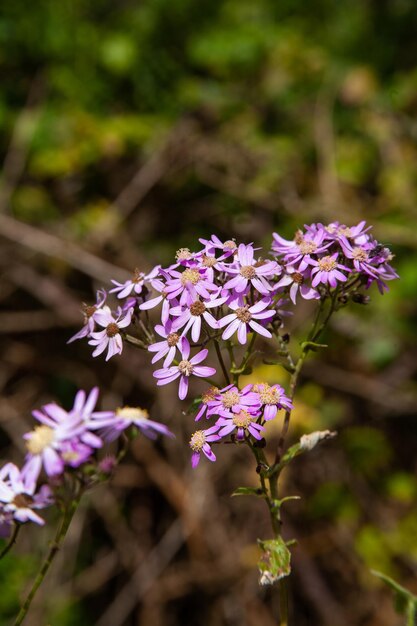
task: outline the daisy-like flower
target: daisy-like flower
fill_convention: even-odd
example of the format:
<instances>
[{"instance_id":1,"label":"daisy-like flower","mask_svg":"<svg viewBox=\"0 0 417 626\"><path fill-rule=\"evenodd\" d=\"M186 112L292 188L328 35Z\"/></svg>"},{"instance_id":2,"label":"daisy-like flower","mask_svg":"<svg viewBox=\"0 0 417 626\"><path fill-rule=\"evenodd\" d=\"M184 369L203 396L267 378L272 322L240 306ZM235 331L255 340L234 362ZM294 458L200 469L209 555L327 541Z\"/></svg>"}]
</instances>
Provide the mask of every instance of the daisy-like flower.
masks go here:
<instances>
[{"instance_id":1,"label":"daisy-like flower","mask_svg":"<svg viewBox=\"0 0 417 626\"><path fill-rule=\"evenodd\" d=\"M255 320L271 320L275 314L275 310L265 310L269 305L271 301L267 298L261 300L249 307L248 305L240 306L236 303L230 303L229 306L234 312L217 321L219 329L227 326L223 332L222 339L228 339L237 331L239 344L245 344L247 340L247 335L248 329L258 333L266 337L271 338L273 334Z\"/></svg>"},{"instance_id":2,"label":"daisy-like flower","mask_svg":"<svg viewBox=\"0 0 417 626\"><path fill-rule=\"evenodd\" d=\"M237 251L237 245L235 240L229 240L222 242L217 236L213 234L209 240L201 238L199 240L205 247L205 253L210 256L214 256L216 250L220 250L228 257L234 255Z\"/></svg>"},{"instance_id":3,"label":"daisy-like flower","mask_svg":"<svg viewBox=\"0 0 417 626\"><path fill-rule=\"evenodd\" d=\"M252 391L252 384L248 384L241 390L231 384L220 390L213 400L210 401L208 405L208 411L209 415L229 415L230 412L237 413L244 410L254 413L260 408L261 403L258 394Z\"/></svg>"},{"instance_id":4,"label":"daisy-like flower","mask_svg":"<svg viewBox=\"0 0 417 626\"><path fill-rule=\"evenodd\" d=\"M100 310L103 306L107 296L106 290L97 290L96 305L91 305L83 304L83 308L82 311L84 315L84 325L82 329L70 338L67 342L69 344L76 340L92 335L90 334L94 331L95 325L95 316L98 310Z\"/></svg>"},{"instance_id":5,"label":"daisy-like flower","mask_svg":"<svg viewBox=\"0 0 417 626\"><path fill-rule=\"evenodd\" d=\"M208 406L216 397L221 391L215 386L211 386L202 394L201 399L201 403L198 409L198 411L195 417L195 421L199 421L203 415L207 412L207 419L212 414L208 410Z\"/></svg>"},{"instance_id":6,"label":"daisy-like flower","mask_svg":"<svg viewBox=\"0 0 417 626\"><path fill-rule=\"evenodd\" d=\"M222 305L226 301L226 297L225 297L208 300L204 302L199 299L184 307L173 307L170 312L172 316L177 317L176 323L176 327L180 328L184 326L182 333L184 336L191 328L191 337L194 342L198 341L200 336L203 318L210 327L214 329L218 328L217 320L214 317L208 310Z\"/></svg>"},{"instance_id":7,"label":"daisy-like flower","mask_svg":"<svg viewBox=\"0 0 417 626\"><path fill-rule=\"evenodd\" d=\"M199 464L201 452L203 452L207 459L212 462L216 461L216 457L211 448L210 443L218 441L221 438L216 434L219 426L215 425L207 430L199 430L193 433L191 438L189 444L193 452L191 460L192 467L195 468Z\"/></svg>"},{"instance_id":8,"label":"daisy-like flower","mask_svg":"<svg viewBox=\"0 0 417 626\"><path fill-rule=\"evenodd\" d=\"M149 310L154 308L162 302L162 307L161 318L162 324L166 324L169 318L170 310L171 306L176 305L178 301L174 300L167 300L167 293L164 287L163 288L158 296L156 296L148 300L145 300L142 304L138 305L140 310Z\"/></svg>"},{"instance_id":9,"label":"daisy-like flower","mask_svg":"<svg viewBox=\"0 0 417 626\"><path fill-rule=\"evenodd\" d=\"M352 261L353 266L356 271L365 275L373 279L378 279L381 273L380 262L377 255L374 255L373 252L375 247L373 243L369 243L358 246L352 246L348 240L344 237L341 237L340 242L344 255Z\"/></svg>"},{"instance_id":10,"label":"daisy-like flower","mask_svg":"<svg viewBox=\"0 0 417 626\"><path fill-rule=\"evenodd\" d=\"M104 306L101 310L97 312L95 318L97 323L104 328L104 330L91 333L90 345L96 346L92 356L95 357L101 354L108 348L106 361L116 354L121 354L123 347L123 341L120 333L120 329L125 328L130 325L133 312L133 308L124 313L120 309L116 318L114 318L110 309L108 306Z\"/></svg>"},{"instance_id":11,"label":"daisy-like flower","mask_svg":"<svg viewBox=\"0 0 417 626\"><path fill-rule=\"evenodd\" d=\"M134 407L125 406L114 411L105 411L94 414L91 427L102 431L103 437L108 441L112 441L118 437L121 433L132 425L137 427L143 434L152 439L156 438L156 434L162 434L167 436L174 437L173 433L164 425L158 422L149 419L149 412L145 409Z\"/></svg>"},{"instance_id":12,"label":"daisy-like flower","mask_svg":"<svg viewBox=\"0 0 417 626\"><path fill-rule=\"evenodd\" d=\"M152 357L152 363L154 363L165 357L163 364L163 368L170 366L175 357L176 351L181 338L180 334L177 333L178 327L178 322L174 323L169 319L164 326L160 325L156 325L154 329L165 340L154 343L148 346L148 351L157 353Z\"/></svg>"},{"instance_id":13,"label":"daisy-like flower","mask_svg":"<svg viewBox=\"0 0 417 626\"><path fill-rule=\"evenodd\" d=\"M267 421L275 418L279 409L291 410L293 406L291 400L286 396L284 388L277 384L271 386L266 383L254 385L254 390L264 408L263 413L263 418Z\"/></svg>"},{"instance_id":14,"label":"daisy-like flower","mask_svg":"<svg viewBox=\"0 0 417 626\"><path fill-rule=\"evenodd\" d=\"M253 414L246 410L242 410L237 413L230 412L221 414L223 415L216 421L216 426L220 427L218 431L219 437L224 437L236 431L236 440L243 441L248 434L261 441L262 437L261 431L265 430L263 426L257 423L257 420L260 414Z\"/></svg>"},{"instance_id":15,"label":"daisy-like flower","mask_svg":"<svg viewBox=\"0 0 417 626\"><path fill-rule=\"evenodd\" d=\"M186 338L182 336L181 343L181 360L177 365L157 370L153 374L157 381L157 386L168 384L180 377L179 388L179 397L182 401L187 396L188 390L189 376L195 376L205 378L210 376L216 373L216 369L211 367L197 365L207 357L208 349L203 349L190 359L190 344Z\"/></svg>"},{"instance_id":16,"label":"daisy-like flower","mask_svg":"<svg viewBox=\"0 0 417 626\"><path fill-rule=\"evenodd\" d=\"M275 288L278 292L282 290L282 288L289 286L289 295L292 302L296 305L296 297L299 292L303 299L318 299L320 295L317 290L313 289L307 281L310 279L310 271L306 270L303 272L298 272L291 266L286 266L285 273L281 279L276 283Z\"/></svg>"},{"instance_id":17,"label":"daisy-like flower","mask_svg":"<svg viewBox=\"0 0 417 626\"><path fill-rule=\"evenodd\" d=\"M273 234L274 241L272 245L273 251L281 255L284 254L285 262L295 267L299 273L307 269L310 264L311 266L313 260L312 255L316 255L325 251L332 243L325 241L326 231L322 228L313 233L304 234L301 230L298 230L293 241L288 241L282 238L276 233Z\"/></svg>"},{"instance_id":18,"label":"daisy-like flower","mask_svg":"<svg viewBox=\"0 0 417 626\"><path fill-rule=\"evenodd\" d=\"M166 281L165 290L168 300L179 297L179 304L182 305L190 304L195 301L200 297L206 300L210 300L210 293L218 292L219 288L210 281L206 275L206 271L195 267L188 267L182 272L173 269L167 272L168 278Z\"/></svg>"},{"instance_id":19,"label":"daisy-like flower","mask_svg":"<svg viewBox=\"0 0 417 626\"><path fill-rule=\"evenodd\" d=\"M42 411L35 410L31 413L41 424L23 436L26 442L27 453L25 466L36 480L43 465L48 476L60 475L63 471L65 463L60 454L64 442L74 440L85 431L85 425L80 420L79 414L71 415L56 404L51 403L42 407Z\"/></svg>"},{"instance_id":20,"label":"daisy-like flower","mask_svg":"<svg viewBox=\"0 0 417 626\"><path fill-rule=\"evenodd\" d=\"M117 286L110 290L110 293L116 293L118 298L122 299L132 294L140 295L142 293L144 286L150 285L157 290L162 289L163 285L162 281L158 278L160 266L156 266L147 274L141 271L137 268L134 270L132 278L122 283L120 283L112 278L111 282Z\"/></svg>"},{"instance_id":21,"label":"daisy-like flower","mask_svg":"<svg viewBox=\"0 0 417 626\"><path fill-rule=\"evenodd\" d=\"M36 478L24 468L21 470L14 464L8 462L0 471L0 500L4 514L19 522L23 523L28 521L32 521L43 526L44 520L32 509L42 509L52 504L53 500L49 486L45 485L36 494Z\"/></svg>"},{"instance_id":22,"label":"daisy-like flower","mask_svg":"<svg viewBox=\"0 0 417 626\"><path fill-rule=\"evenodd\" d=\"M337 262L338 253L335 254L322 257L316 261L312 259L311 262L314 266L312 270L312 286L316 288L319 283L328 284L333 288L337 286L337 282L346 282L348 277L339 270L343 270L349 273L352 271L349 268Z\"/></svg>"},{"instance_id":23,"label":"daisy-like flower","mask_svg":"<svg viewBox=\"0 0 417 626\"><path fill-rule=\"evenodd\" d=\"M254 256L254 249L252 245L248 245L240 244L238 248L236 266L223 264L223 269L226 273L237 274L232 279L225 283L224 289L232 289L238 293L244 293L250 282L262 295L268 295L273 288L265 278L271 278L281 272L280 266L274 261L255 261Z\"/></svg>"}]
</instances>

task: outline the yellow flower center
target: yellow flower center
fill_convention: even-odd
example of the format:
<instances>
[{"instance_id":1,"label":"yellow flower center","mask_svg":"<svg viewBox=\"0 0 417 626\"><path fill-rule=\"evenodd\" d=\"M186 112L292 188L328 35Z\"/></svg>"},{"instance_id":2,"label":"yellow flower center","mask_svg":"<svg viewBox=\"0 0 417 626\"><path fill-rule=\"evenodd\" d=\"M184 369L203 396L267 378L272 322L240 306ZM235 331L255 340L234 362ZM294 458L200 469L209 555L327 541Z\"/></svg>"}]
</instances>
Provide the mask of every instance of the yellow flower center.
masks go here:
<instances>
[{"instance_id":1,"label":"yellow flower center","mask_svg":"<svg viewBox=\"0 0 417 626\"><path fill-rule=\"evenodd\" d=\"M307 255L315 252L317 248L317 244L313 242L303 240L302 242L298 244L299 246L299 250L303 255Z\"/></svg>"},{"instance_id":2,"label":"yellow flower center","mask_svg":"<svg viewBox=\"0 0 417 626\"><path fill-rule=\"evenodd\" d=\"M207 405L210 401L214 400L217 395L218 395L220 390L216 387L213 386L209 388L202 394L202 402Z\"/></svg>"},{"instance_id":3,"label":"yellow flower center","mask_svg":"<svg viewBox=\"0 0 417 626\"><path fill-rule=\"evenodd\" d=\"M239 393L236 391L230 390L225 393L222 397L222 403L225 408L230 408L237 404L239 402L240 396L239 398Z\"/></svg>"},{"instance_id":4,"label":"yellow flower center","mask_svg":"<svg viewBox=\"0 0 417 626\"><path fill-rule=\"evenodd\" d=\"M180 372L184 375L188 377L192 374L193 370L193 366L191 362L187 360L183 360L178 364L178 368Z\"/></svg>"},{"instance_id":5,"label":"yellow flower center","mask_svg":"<svg viewBox=\"0 0 417 626\"><path fill-rule=\"evenodd\" d=\"M31 454L35 455L39 454L54 441L54 430L46 425L42 425L34 428L34 429L30 434L30 439L26 440L26 445L27 449Z\"/></svg>"},{"instance_id":6,"label":"yellow flower center","mask_svg":"<svg viewBox=\"0 0 417 626\"><path fill-rule=\"evenodd\" d=\"M242 428L247 429L252 422L254 421L254 417L247 412L246 410L243 410L233 416L233 421L234 425L238 428Z\"/></svg>"},{"instance_id":7,"label":"yellow flower center","mask_svg":"<svg viewBox=\"0 0 417 626\"><path fill-rule=\"evenodd\" d=\"M185 286L188 281L194 285L198 283L200 281L201 277L199 271L196 269L187 268L182 274L181 277L181 284Z\"/></svg>"},{"instance_id":8,"label":"yellow flower center","mask_svg":"<svg viewBox=\"0 0 417 626\"><path fill-rule=\"evenodd\" d=\"M256 275L256 271L254 267L252 266L242 266L240 270L240 274L245 278L247 279L251 279L255 277Z\"/></svg>"},{"instance_id":9,"label":"yellow flower center","mask_svg":"<svg viewBox=\"0 0 417 626\"><path fill-rule=\"evenodd\" d=\"M322 271L329 272L333 270L337 267L337 262L330 256L326 256L321 259L318 262L319 269Z\"/></svg>"},{"instance_id":10,"label":"yellow flower center","mask_svg":"<svg viewBox=\"0 0 417 626\"><path fill-rule=\"evenodd\" d=\"M149 412L145 409L137 407L133 407L125 406L116 410L116 416L128 420L134 420L149 419Z\"/></svg>"},{"instance_id":11,"label":"yellow flower center","mask_svg":"<svg viewBox=\"0 0 417 626\"><path fill-rule=\"evenodd\" d=\"M204 431L200 430L195 432L192 436L190 441L189 444L192 450L196 452L200 452L202 450L204 443L205 445L206 440Z\"/></svg>"},{"instance_id":12,"label":"yellow flower center","mask_svg":"<svg viewBox=\"0 0 417 626\"><path fill-rule=\"evenodd\" d=\"M279 391L275 388L271 388L267 383L259 390L259 394L262 404L269 405L274 405L278 404L280 400L280 396Z\"/></svg>"}]
</instances>

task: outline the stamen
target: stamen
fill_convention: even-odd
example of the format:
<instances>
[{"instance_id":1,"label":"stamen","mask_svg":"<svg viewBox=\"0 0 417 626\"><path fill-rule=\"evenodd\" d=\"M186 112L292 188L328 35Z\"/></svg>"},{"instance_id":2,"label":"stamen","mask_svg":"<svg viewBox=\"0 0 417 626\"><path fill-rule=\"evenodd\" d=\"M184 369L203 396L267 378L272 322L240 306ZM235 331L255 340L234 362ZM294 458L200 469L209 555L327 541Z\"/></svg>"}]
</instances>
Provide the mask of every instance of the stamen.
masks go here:
<instances>
[{"instance_id":1,"label":"stamen","mask_svg":"<svg viewBox=\"0 0 417 626\"><path fill-rule=\"evenodd\" d=\"M178 364L178 368L180 372L184 375L188 377L192 374L193 370L193 366L191 362L187 360L183 360Z\"/></svg>"},{"instance_id":2,"label":"stamen","mask_svg":"<svg viewBox=\"0 0 417 626\"><path fill-rule=\"evenodd\" d=\"M206 307L203 302L202 302L198 300L196 302L192 303L190 307L190 311L193 316L200 316L206 311Z\"/></svg>"},{"instance_id":3,"label":"stamen","mask_svg":"<svg viewBox=\"0 0 417 626\"><path fill-rule=\"evenodd\" d=\"M239 307L235 312L237 317L241 322L247 323L252 319L252 315L248 309L249 308L247 305L243 307Z\"/></svg>"},{"instance_id":4,"label":"stamen","mask_svg":"<svg viewBox=\"0 0 417 626\"><path fill-rule=\"evenodd\" d=\"M31 454L35 455L39 454L54 441L54 430L46 425L42 425L34 428L34 430L30 433L31 437L26 441L26 445L27 449Z\"/></svg>"},{"instance_id":5,"label":"stamen","mask_svg":"<svg viewBox=\"0 0 417 626\"><path fill-rule=\"evenodd\" d=\"M254 267L249 265L247 266L242 266L240 270L240 274L245 278L247 279L251 279L255 277L256 275L256 271Z\"/></svg>"},{"instance_id":6,"label":"stamen","mask_svg":"<svg viewBox=\"0 0 417 626\"><path fill-rule=\"evenodd\" d=\"M187 282L191 282L194 285L198 283L201 279L201 276L198 270L196 269L187 268L182 274L181 277L181 284L185 286Z\"/></svg>"},{"instance_id":7,"label":"stamen","mask_svg":"<svg viewBox=\"0 0 417 626\"><path fill-rule=\"evenodd\" d=\"M110 338L114 337L115 336L119 333L119 328L117 324L113 322L109 324L106 329L106 335Z\"/></svg>"},{"instance_id":8,"label":"stamen","mask_svg":"<svg viewBox=\"0 0 417 626\"><path fill-rule=\"evenodd\" d=\"M240 397L238 392L236 391L231 390L226 392L222 395L222 403L225 408L231 408L235 405L239 403Z\"/></svg>"},{"instance_id":9,"label":"stamen","mask_svg":"<svg viewBox=\"0 0 417 626\"><path fill-rule=\"evenodd\" d=\"M189 444L192 450L196 452L200 452L202 449L206 441L206 439L204 431L200 430L195 432L192 436L190 441Z\"/></svg>"},{"instance_id":10,"label":"stamen","mask_svg":"<svg viewBox=\"0 0 417 626\"><path fill-rule=\"evenodd\" d=\"M334 259L330 256L326 256L321 259L318 262L319 269L322 271L329 272L333 270L337 267L337 263L335 259Z\"/></svg>"}]
</instances>

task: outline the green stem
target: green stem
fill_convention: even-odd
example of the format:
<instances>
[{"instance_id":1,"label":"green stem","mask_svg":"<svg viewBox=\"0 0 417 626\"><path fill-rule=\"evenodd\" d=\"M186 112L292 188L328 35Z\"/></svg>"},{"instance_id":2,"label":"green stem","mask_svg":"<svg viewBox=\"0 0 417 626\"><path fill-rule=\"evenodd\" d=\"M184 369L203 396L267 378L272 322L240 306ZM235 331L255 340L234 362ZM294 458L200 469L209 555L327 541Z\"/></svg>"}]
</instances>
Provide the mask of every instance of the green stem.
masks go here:
<instances>
[{"instance_id":1,"label":"green stem","mask_svg":"<svg viewBox=\"0 0 417 626\"><path fill-rule=\"evenodd\" d=\"M80 492L66 507L60 524L58 527L56 534L46 558L41 567L36 577L31 589L24 602L14 623L14 626L20 626L25 618L29 610L31 604L51 565L56 555L61 547L66 535L73 517L78 506L81 496Z\"/></svg>"},{"instance_id":2,"label":"green stem","mask_svg":"<svg viewBox=\"0 0 417 626\"><path fill-rule=\"evenodd\" d=\"M226 383L226 385L229 385L230 383L229 375L224 362L218 340L216 339L215 338L214 343L216 352Z\"/></svg>"},{"instance_id":3,"label":"green stem","mask_svg":"<svg viewBox=\"0 0 417 626\"><path fill-rule=\"evenodd\" d=\"M147 349L147 346L140 340L128 334L124 334L123 336L126 341L131 344L141 349Z\"/></svg>"},{"instance_id":4,"label":"green stem","mask_svg":"<svg viewBox=\"0 0 417 626\"><path fill-rule=\"evenodd\" d=\"M289 399L293 401L300 374L309 352L312 348L311 343L316 342L326 327L336 307L338 292L337 287L332 294L328 311L320 323L325 307L327 299L321 300L314 322L305 342L303 342L303 348L300 356L297 361L293 372L290 379L289 390ZM286 436L289 428L292 411L292 409L288 409L285 413L284 420L276 453L275 466L279 463L283 453Z\"/></svg>"},{"instance_id":5,"label":"green stem","mask_svg":"<svg viewBox=\"0 0 417 626\"><path fill-rule=\"evenodd\" d=\"M0 560L5 557L10 550L16 542L19 531L20 531L21 525L17 523L15 523L13 532L11 536L9 541L0 553Z\"/></svg>"},{"instance_id":6,"label":"green stem","mask_svg":"<svg viewBox=\"0 0 417 626\"><path fill-rule=\"evenodd\" d=\"M407 607L406 617L407 621L406 622L406 626L415 626L416 609L417 609L416 603L414 600L410 599L408 602Z\"/></svg>"}]
</instances>

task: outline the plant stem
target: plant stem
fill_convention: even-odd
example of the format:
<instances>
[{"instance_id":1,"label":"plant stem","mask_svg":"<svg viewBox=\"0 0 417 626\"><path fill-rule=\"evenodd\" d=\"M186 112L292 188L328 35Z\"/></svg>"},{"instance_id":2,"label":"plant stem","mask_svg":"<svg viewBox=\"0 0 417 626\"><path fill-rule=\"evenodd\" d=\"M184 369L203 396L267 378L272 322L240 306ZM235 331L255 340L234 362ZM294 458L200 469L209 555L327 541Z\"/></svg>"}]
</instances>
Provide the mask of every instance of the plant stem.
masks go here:
<instances>
[{"instance_id":1,"label":"plant stem","mask_svg":"<svg viewBox=\"0 0 417 626\"><path fill-rule=\"evenodd\" d=\"M5 557L10 550L13 546L17 539L17 537L21 527L21 525L17 523L15 523L13 532L11 536L9 541L0 553L0 560Z\"/></svg>"},{"instance_id":2,"label":"plant stem","mask_svg":"<svg viewBox=\"0 0 417 626\"><path fill-rule=\"evenodd\" d=\"M332 294L328 311L321 323L320 323L327 299L321 300L315 319L303 347L302 352L295 365L295 368L291 376L289 385L290 389L289 398L293 401L300 374L305 361L309 352L312 348L311 343L316 342L326 327L329 321L331 316L335 311L338 293L337 287ZM275 466L279 463L283 453L285 440L290 424L292 409L288 409L285 413L284 420L276 453Z\"/></svg>"},{"instance_id":3,"label":"plant stem","mask_svg":"<svg viewBox=\"0 0 417 626\"><path fill-rule=\"evenodd\" d=\"M229 385L230 383L229 375L224 362L218 340L214 338L214 343L216 352L226 383L226 385Z\"/></svg>"},{"instance_id":4,"label":"plant stem","mask_svg":"<svg viewBox=\"0 0 417 626\"><path fill-rule=\"evenodd\" d=\"M24 602L14 623L14 626L20 626L28 613L31 603L44 579L56 555L61 547L66 535L73 517L78 506L82 494L80 492L66 507L56 533L54 540L51 545L48 553L36 577L31 589Z\"/></svg>"},{"instance_id":5,"label":"plant stem","mask_svg":"<svg viewBox=\"0 0 417 626\"><path fill-rule=\"evenodd\" d=\"M279 621L280 626L288 626L288 589L287 578L281 578L278 584L279 586L279 595L280 617L280 623Z\"/></svg>"}]
</instances>

